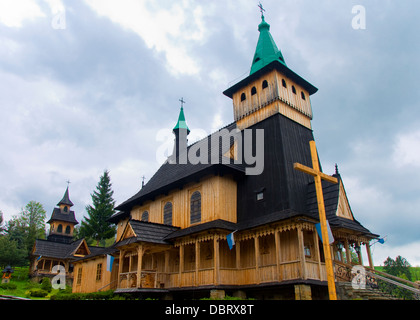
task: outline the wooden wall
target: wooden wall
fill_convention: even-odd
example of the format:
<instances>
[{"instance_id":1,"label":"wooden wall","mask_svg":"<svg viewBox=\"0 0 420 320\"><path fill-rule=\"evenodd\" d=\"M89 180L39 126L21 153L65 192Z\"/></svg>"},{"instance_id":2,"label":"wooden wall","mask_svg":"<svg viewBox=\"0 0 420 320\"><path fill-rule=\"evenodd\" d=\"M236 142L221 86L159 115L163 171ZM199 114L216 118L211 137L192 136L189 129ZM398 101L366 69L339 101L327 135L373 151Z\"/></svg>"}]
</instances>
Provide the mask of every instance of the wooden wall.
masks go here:
<instances>
[{"instance_id":1,"label":"wooden wall","mask_svg":"<svg viewBox=\"0 0 420 320\"><path fill-rule=\"evenodd\" d=\"M159 196L153 201L147 201L144 205L135 207L131 212L133 219L140 220L144 211L149 211L149 222L159 223L163 224L163 211L164 207L167 202L172 202L173 208L172 216L173 220L172 225L184 228L191 226L190 219L190 199L192 194L198 190L201 194L201 223L207 222L220 219L236 223L237 189L236 183L231 176L208 176L195 183L188 184L181 190L175 190L166 195Z\"/></svg>"},{"instance_id":2,"label":"wooden wall","mask_svg":"<svg viewBox=\"0 0 420 320\"><path fill-rule=\"evenodd\" d=\"M245 87L233 94L234 119L237 121L237 126L241 130L263 120L276 113L280 113L310 129L311 129L312 110L311 105L309 92L277 70L273 70L267 74L251 82ZM263 88L263 81L267 81L267 87ZM254 87L256 90L256 94L251 94ZM245 94L246 99L242 100L242 94ZM286 87L282 86L284 80ZM294 87L296 93L292 92Z\"/></svg>"}]
</instances>

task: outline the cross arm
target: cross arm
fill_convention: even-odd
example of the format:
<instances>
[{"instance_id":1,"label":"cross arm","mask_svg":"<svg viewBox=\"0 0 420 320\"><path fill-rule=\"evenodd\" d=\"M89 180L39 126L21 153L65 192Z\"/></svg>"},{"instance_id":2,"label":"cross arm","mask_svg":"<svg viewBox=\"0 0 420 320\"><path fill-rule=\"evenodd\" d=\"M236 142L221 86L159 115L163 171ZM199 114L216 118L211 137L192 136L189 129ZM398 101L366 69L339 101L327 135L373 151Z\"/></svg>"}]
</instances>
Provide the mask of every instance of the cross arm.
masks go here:
<instances>
[{"instance_id":1,"label":"cross arm","mask_svg":"<svg viewBox=\"0 0 420 320\"><path fill-rule=\"evenodd\" d=\"M294 169L298 170L305 173L309 174L315 177L318 176L320 176L322 180L329 181L327 182L334 183L338 183L338 182L337 178L330 176L319 171L317 171L311 168L298 163L294 163Z\"/></svg>"}]
</instances>

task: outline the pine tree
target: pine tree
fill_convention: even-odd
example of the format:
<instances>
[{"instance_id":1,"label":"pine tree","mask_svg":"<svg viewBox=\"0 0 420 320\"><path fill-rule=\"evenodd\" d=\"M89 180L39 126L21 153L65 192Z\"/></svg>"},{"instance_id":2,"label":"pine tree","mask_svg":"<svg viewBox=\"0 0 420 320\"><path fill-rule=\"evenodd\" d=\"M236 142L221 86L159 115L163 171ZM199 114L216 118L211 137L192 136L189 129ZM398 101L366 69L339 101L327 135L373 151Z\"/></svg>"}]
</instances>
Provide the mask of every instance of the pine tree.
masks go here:
<instances>
[{"instance_id":1,"label":"pine tree","mask_svg":"<svg viewBox=\"0 0 420 320\"><path fill-rule=\"evenodd\" d=\"M115 236L115 229L108 220L114 213L115 202L112 197L113 193L111 186L110 178L108 170L105 170L103 175L101 177L95 191L91 195L93 204L86 206L88 217L85 216L81 224L79 232L79 236L89 238L95 240L98 247L101 240L102 241Z\"/></svg>"}]
</instances>

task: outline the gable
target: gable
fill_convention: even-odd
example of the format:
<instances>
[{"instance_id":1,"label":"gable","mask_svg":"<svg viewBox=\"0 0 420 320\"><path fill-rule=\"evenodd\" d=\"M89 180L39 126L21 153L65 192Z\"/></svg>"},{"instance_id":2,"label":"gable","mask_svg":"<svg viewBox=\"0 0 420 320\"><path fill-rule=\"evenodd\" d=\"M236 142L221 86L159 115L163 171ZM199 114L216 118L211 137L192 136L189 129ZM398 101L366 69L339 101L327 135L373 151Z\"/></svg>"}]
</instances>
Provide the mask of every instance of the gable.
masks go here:
<instances>
[{"instance_id":1,"label":"gable","mask_svg":"<svg viewBox=\"0 0 420 320\"><path fill-rule=\"evenodd\" d=\"M137 236L133 229L131 225L131 221L128 221L126 225L124 231L123 231L121 236L118 241L118 242L123 240L126 239L130 238L135 237Z\"/></svg>"},{"instance_id":2,"label":"gable","mask_svg":"<svg viewBox=\"0 0 420 320\"><path fill-rule=\"evenodd\" d=\"M83 257L90 254L91 253L89 248L85 239L84 238L72 253L73 256Z\"/></svg>"},{"instance_id":3,"label":"gable","mask_svg":"<svg viewBox=\"0 0 420 320\"><path fill-rule=\"evenodd\" d=\"M349 203L342 181L340 179L339 194L337 209L336 214L339 217L345 218L347 219L354 220L354 219Z\"/></svg>"}]
</instances>

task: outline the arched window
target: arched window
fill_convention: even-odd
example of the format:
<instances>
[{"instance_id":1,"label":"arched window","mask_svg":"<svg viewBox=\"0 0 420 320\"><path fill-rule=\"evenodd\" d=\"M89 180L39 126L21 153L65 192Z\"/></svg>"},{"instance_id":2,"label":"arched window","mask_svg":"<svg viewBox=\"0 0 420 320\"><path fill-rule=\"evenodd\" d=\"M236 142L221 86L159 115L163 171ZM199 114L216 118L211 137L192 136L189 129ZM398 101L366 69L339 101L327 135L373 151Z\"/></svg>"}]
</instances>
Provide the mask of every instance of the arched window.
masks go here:
<instances>
[{"instance_id":1,"label":"arched window","mask_svg":"<svg viewBox=\"0 0 420 320\"><path fill-rule=\"evenodd\" d=\"M296 89L293 85L292 87L292 91L295 95L296 93Z\"/></svg>"},{"instance_id":2,"label":"arched window","mask_svg":"<svg viewBox=\"0 0 420 320\"><path fill-rule=\"evenodd\" d=\"M64 206L64 212L68 213L66 212L68 212L68 207L66 206Z\"/></svg>"},{"instance_id":3,"label":"arched window","mask_svg":"<svg viewBox=\"0 0 420 320\"><path fill-rule=\"evenodd\" d=\"M171 202L167 202L164 207L163 213L164 217L164 224L167 225L172 225L172 209L173 207Z\"/></svg>"},{"instance_id":4,"label":"arched window","mask_svg":"<svg viewBox=\"0 0 420 320\"><path fill-rule=\"evenodd\" d=\"M306 100L306 98L304 93L302 90L301 95L302 99L305 100Z\"/></svg>"},{"instance_id":5,"label":"arched window","mask_svg":"<svg viewBox=\"0 0 420 320\"><path fill-rule=\"evenodd\" d=\"M246 100L246 96L245 93L242 93L241 96L241 102L245 100Z\"/></svg>"},{"instance_id":6,"label":"arched window","mask_svg":"<svg viewBox=\"0 0 420 320\"><path fill-rule=\"evenodd\" d=\"M282 80L282 86L285 88L287 88L286 82L283 78Z\"/></svg>"},{"instance_id":7,"label":"arched window","mask_svg":"<svg viewBox=\"0 0 420 320\"><path fill-rule=\"evenodd\" d=\"M59 224L57 228L57 232L60 233L64 232L62 230L63 228L61 224Z\"/></svg>"},{"instance_id":8,"label":"arched window","mask_svg":"<svg viewBox=\"0 0 420 320\"><path fill-rule=\"evenodd\" d=\"M142 213L141 220L142 221L148 222L149 220L149 215L148 211L145 211Z\"/></svg>"},{"instance_id":9,"label":"arched window","mask_svg":"<svg viewBox=\"0 0 420 320\"><path fill-rule=\"evenodd\" d=\"M262 84L262 89L264 89L268 87L268 83L267 80L264 80Z\"/></svg>"},{"instance_id":10,"label":"arched window","mask_svg":"<svg viewBox=\"0 0 420 320\"><path fill-rule=\"evenodd\" d=\"M190 223L192 224L196 223L201 222L201 194L199 191L195 191L192 195L191 197L190 206Z\"/></svg>"},{"instance_id":11,"label":"arched window","mask_svg":"<svg viewBox=\"0 0 420 320\"><path fill-rule=\"evenodd\" d=\"M65 230L66 235L67 234L70 234L71 230L70 226L67 226Z\"/></svg>"},{"instance_id":12,"label":"arched window","mask_svg":"<svg viewBox=\"0 0 420 320\"><path fill-rule=\"evenodd\" d=\"M255 95L257 92L255 85L254 87L252 87L251 91L251 95Z\"/></svg>"}]
</instances>

